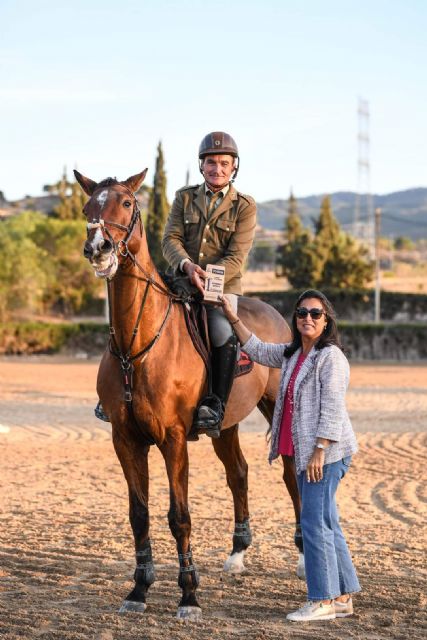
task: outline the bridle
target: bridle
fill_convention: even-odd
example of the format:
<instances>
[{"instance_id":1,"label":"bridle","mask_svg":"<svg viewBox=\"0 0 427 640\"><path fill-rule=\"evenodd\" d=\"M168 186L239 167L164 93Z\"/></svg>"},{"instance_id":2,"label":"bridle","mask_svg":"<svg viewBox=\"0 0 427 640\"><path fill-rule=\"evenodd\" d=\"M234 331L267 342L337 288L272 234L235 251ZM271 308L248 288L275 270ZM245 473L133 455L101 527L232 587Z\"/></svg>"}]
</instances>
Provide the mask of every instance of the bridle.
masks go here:
<instances>
[{"instance_id":1,"label":"bridle","mask_svg":"<svg viewBox=\"0 0 427 640\"><path fill-rule=\"evenodd\" d=\"M91 230L100 228L104 232L105 232L117 256L119 255L125 258L129 256L134 263L136 257L129 251L128 244L136 227L138 220L140 225L140 231L142 237L143 229L141 215L137 199L130 189L121 183L120 186L126 190L134 202L132 216L128 227L119 223L101 218L96 221L90 222L87 223L87 231L90 232ZM108 228L108 226L124 231L126 235L124 239L120 239L117 243L114 239ZM95 194L96 190L95 190L91 197Z\"/></svg>"},{"instance_id":2,"label":"bridle","mask_svg":"<svg viewBox=\"0 0 427 640\"><path fill-rule=\"evenodd\" d=\"M130 222L127 226L113 221L100 218L95 221L87 223L87 230L100 229L105 232L117 257L119 255L125 260L129 258L142 274L139 279L145 282L146 284L128 348L122 352L117 342L115 330L112 319L111 294L112 278L107 278L108 309L109 315L109 349L111 354L120 360L125 391L125 400L130 411L132 411L132 397L134 362L139 359L141 364L159 339L162 333L170 313L173 302L182 302L182 298L170 291L155 280L153 276L146 271L138 261L135 255L129 249L129 243L139 220L141 238L144 231L140 211L136 197L123 183L117 183L128 192L134 202L133 210ZM137 353L132 355L132 349L139 330L140 324L150 287L168 297L168 307L159 329L147 345ZM126 233L125 238L115 241L108 227L116 228Z\"/></svg>"}]
</instances>

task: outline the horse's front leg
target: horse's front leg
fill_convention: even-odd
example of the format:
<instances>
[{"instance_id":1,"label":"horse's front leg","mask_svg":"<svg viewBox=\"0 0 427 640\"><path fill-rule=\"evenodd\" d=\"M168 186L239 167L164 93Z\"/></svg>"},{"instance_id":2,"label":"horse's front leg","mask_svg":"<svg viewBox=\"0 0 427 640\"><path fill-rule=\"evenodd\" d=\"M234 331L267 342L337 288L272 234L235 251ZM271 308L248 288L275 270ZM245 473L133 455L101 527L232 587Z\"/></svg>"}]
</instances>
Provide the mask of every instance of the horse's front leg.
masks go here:
<instances>
[{"instance_id":1,"label":"horse's front leg","mask_svg":"<svg viewBox=\"0 0 427 640\"><path fill-rule=\"evenodd\" d=\"M231 554L224 563L224 570L236 574L241 573L245 570L244 561L245 552L251 543L252 537L249 522L248 495L248 466L241 450L238 435L238 424L222 431L219 439L213 439L212 443L218 457L224 465L226 472L227 483L233 495L235 520L235 527L233 537L233 545Z\"/></svg>"},{"instance_id":2,"label":"horse's front leg","mask_svg":"<svg viewBox=\"0 0 427 640\"><path fill-rule=\"evenodd\" d=\"M149 445L142 445L135 437L124 438L119 432L118 436L113 428L113 443L127 481L129 494L129 516L134 537L136 560L136 567L134 575L135 586L125 599L119 611L120 613L133 612L143 613L146 608L146 597L148 589L155 580L154 568L149 533L148 493L149 489L148 460Z\"/></svg>"},{"instance_id":3,"label":"horse's front leg","mask_svg":"<svg viewBox=\"0 0 427 640\"><path fill-rule=\"evenodd\" d=\"M190 540L191 530L191 521L188 506L188 454L186 438L184 429L180 430L176 428L168 432L164 443L160 448L165 460L170 489L170 506L168 517L170 530L176 541L179 561L179 569L178 584L182 591L182 596L178 606L177 617L182 619L197 620L201 619L201 609L196 598L196 591L199 584L199 578L197 570L193 562Z\"/></svg>"},{"instance_id":4,"label":"horse's front leg","mask_svg":"<svg viewBox=\"0 0 427 640\"><path fill-rule=\"evenodd\" d=\"M283 479L293 504L295 516L296 527L294 537L294 541L299 551L299 558L296 572L298 577L303 580L305 579L305 568L303 550L303 541L300 522L301 505L301 501L297 485L294 458L290 456L282 455L283 465Z\"/></svg>"}]
</instances>

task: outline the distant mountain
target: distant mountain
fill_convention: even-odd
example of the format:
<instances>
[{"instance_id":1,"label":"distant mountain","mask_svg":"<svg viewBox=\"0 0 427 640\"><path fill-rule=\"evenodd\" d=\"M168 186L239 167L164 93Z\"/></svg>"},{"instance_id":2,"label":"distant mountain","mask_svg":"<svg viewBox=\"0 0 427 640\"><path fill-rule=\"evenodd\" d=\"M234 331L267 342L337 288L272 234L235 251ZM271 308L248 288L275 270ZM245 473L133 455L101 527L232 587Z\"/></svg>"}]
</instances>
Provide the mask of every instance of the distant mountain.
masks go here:
<instances>
[{"instance_id":1,"label":"distant mountain","mask_svg":"<svg viewBox=\"0 0 427 640\"><path fill-rule=\"evenodd\" d=\"M381 207L381 235L394 237L401 236L407 236L413 239L427 238L427 188L415 188L383 195L373 195L373 208ZM288 200L277 199L262 203L258 203L258 223L266 229L283 230L288 206ZM356 194L352 192L337 192L330 194L333 212L345 230L351 231L351 227L353 223L356 200ZM299 198L296 193L298 209L305 226L311 226L312 220L318 216L323 195L316 195ZM366 223L366 201L362 198L360 220Z\"/></svg>"}]
</instances>

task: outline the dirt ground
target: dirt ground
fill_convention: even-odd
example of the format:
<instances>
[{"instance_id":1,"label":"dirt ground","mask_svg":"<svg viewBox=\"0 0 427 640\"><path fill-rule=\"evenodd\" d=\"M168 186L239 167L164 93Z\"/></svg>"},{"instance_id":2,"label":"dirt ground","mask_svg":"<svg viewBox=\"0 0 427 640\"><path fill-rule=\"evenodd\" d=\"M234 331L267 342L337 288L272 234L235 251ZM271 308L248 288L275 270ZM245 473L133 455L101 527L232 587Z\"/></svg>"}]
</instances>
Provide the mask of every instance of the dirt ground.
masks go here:
<instances>
[{"instance_id":1,"label":"dirt ground","mask_svg":"<svg viewBox=\"0 0 427 640\"><path fill-rule=\"evenodd\" d=\"M264 434L266 423L256 411L241 426L241 444L249 464L251 522L254 539L246 558L247 573L236 578L222 572L222 565L232 547L233 511L224 473L207 437L189 445L191 466L190 493L194 555L202 578L198 597L203 610L203 622L184 625L174 618L179 598L175 544L167 526L168 490L162 459L157 450L150 451L151 499L151 535L157 579L150 590L147 613L120 615L116 611L131 588L134 565L132 536L128 522L126 485L112 446L109 425L97 421L93 416L97 362L42 358L0 360L0 438L1 460L0 523L0 639L11 640L17 638L123 640L199 638L203 640L243 638L250 640L267 638L378 639L417 639L426 638L426 484L427 366L353 365L348 404L361 449L342 485L338 499L343 524L363 589L354 599L356 614L353 618L295 626L285 621L285 613L303 604L306 586L295 575L297 555L293 542L293 512L282 482L280 462L269 468Z\"/></svg>"}]
</instances>

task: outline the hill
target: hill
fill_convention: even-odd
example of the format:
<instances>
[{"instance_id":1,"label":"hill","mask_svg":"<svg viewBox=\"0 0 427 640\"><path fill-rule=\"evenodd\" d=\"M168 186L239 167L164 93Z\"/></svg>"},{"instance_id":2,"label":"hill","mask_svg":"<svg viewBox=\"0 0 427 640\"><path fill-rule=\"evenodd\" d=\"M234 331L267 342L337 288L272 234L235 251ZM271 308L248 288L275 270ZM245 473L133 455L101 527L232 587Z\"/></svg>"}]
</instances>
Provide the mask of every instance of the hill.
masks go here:
<instances>
[{"instance_id":1,"label":"hill","mask_svg":"<svg viewBox=\"0 0 427 640\"><path fill-rule=\"evenodd\" d=\"M394 237L401 236L407 236L413 239L427 238L427 188L415 188L383 195L373 195L373 209L380 207L382 211L381 226L381 235ZM277 199L258 204L258 224L267 229L282 230L287 213L288 200ZM356 194L352 192L337 192L330 194L334 213L340 223L346 230L351 231L354 215L356 200ZM313 218L318 216L323 195L306 196L298 199L298 209L305 225L309 226ZM361 214L361 221L366 222L366 213L364 218Z\"/></svg>"},{"instance_id":2,"label":"hill","mask_svg":"<svg viewBox=\"0 0 427 640\"><path fill-rule=\"evenodd\" d=\"M380 207L382 211L381 226L381 235L390 237L407 236L415 240L421 238L427 238L427 188L414 188L383 195L373 195L373 208ZM0 190L0 216L9 215L28 209L37 210L50 214L59 201L58 196L51 194L39 197L27 196L23 199L8 203ZM279 231L283 230L286 216L288 203L287 199L276 199L258 204L258 224L265 229ZM346 231L352 231L356 198L356 194L352 192L337 192L330 194L334 213L340 223ZM310 226L312 220L318 216L323 195L314 195L298 198L298 209L306 226ZM147 205L147 196L146 192L140 192L138 199L143 210ZM363 213L360 218L360 222L366 222L366 205L364 201L361 208Z\"/></svg>"}]
</instances>

